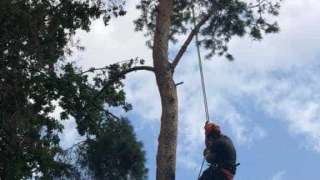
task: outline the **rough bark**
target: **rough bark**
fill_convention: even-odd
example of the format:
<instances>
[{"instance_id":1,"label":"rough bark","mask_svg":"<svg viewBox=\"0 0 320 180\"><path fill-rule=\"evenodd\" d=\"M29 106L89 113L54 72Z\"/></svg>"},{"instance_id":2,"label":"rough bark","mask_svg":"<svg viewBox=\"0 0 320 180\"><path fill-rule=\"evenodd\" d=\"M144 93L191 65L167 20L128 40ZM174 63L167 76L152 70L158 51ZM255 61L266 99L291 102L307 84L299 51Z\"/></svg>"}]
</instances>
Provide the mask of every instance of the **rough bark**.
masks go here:
<instances>
[{"instance_id":1,"label":"rough bark","mask_svg":"<svg viewBox=\"0 0 320 180\"><path fill-rule=\"evenodd\" d=\"M170 19L172 11L173 0L160 0L158 6L156 28L154 39L153 56L153 60L156 78L157 83L161 99L161 105L162 109L160 133L158 141L159 142L157 156L157 172L156 176L157 180L175 180L176 155L177 137L178 115L178 102L176 88L173 78L173 72L170 63L168 59L168 48L169 30L171 25L171 21Z\"/></svg>"}]
</instances>

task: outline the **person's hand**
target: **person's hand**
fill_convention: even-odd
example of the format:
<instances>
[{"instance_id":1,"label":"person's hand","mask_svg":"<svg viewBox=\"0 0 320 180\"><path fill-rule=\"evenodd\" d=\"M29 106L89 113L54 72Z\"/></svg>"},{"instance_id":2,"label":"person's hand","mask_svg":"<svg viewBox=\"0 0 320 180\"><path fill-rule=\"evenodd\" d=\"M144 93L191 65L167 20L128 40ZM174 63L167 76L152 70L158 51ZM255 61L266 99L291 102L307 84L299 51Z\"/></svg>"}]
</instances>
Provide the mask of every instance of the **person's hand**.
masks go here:
<instances>
[{"instance_id":1,"label":"person's hand","mask_svg":"<svg viewBox=\"0 0 320 180\"><path fill-rule=\"evenodd\" d=\"M210 151L207 147L205 150L204 148L203 155L205 158L209 156L210 155Z\"/></svg>"},{"instance_id":2,"label":"person's hand","mask_svg":"<svg viewBox=\"0 0 320 180\"><path fill-rule=\"evenodd\" d=\"M210 163L214 162L215 155L211 152L210 151L207 147L203 152L203 155L205 159L208 163Z\"/></svg>"}]
</instances>

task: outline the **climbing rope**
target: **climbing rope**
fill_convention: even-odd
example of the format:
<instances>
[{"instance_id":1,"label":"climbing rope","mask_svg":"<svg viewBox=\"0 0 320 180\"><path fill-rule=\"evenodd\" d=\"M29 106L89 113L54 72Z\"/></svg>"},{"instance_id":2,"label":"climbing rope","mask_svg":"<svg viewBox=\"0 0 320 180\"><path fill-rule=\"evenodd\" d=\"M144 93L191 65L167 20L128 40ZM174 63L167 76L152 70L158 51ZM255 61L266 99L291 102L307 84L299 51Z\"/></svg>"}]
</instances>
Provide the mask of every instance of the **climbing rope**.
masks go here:
<instances>
[{"instance_id":1,"label":"climbing rope","mask_svg":"<svg viewBox=\"0 0 320 180\"><path fill-rule=\"evenodd\" d=\"M197 50L198 59L198 63L200 75L201 81L202 93L203 97L204 107L206 118L206 122L209 122L210 120L209 115L208 104L207 100L206 89L204 77L202 61L200 50L199 44L198 33L198 31L195 36L195 42ZM195 17L194 6L192 6L192 12L194 28L196 28L196 21Z\"/></svg>"},{"instance_id":2,"label":"climbing rope","mask_svg":"<svg viewBox=\"0 0 320 180\"><path fill-rule=\"evenodd\" d=\"M200 71L201 84L203 100L205 113L206 118L206 122L207 124L210 120L208 106L206 91L206 89L204 77L202 61L199 44L198 33L199 32L196 32L195 37L195 43L197 51L198 61L199 73ZM194 9L194 7L192 4L192 15L194 28L196 28L196 21ZM198 175L198 179L200 178L202 171L205 160L205 158L203 158L199 173Z\"/></svg>"}]
</instances>

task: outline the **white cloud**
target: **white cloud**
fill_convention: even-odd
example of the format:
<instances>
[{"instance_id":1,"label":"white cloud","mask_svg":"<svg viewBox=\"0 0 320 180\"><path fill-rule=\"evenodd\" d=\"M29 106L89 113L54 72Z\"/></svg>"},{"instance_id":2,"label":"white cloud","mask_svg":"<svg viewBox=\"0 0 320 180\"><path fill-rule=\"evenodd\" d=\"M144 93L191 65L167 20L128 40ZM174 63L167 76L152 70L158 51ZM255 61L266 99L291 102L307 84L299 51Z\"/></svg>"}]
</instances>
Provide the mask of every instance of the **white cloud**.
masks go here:
<instances>
[{"instance_id":1,"label":"white cloud","mask_svg":"<svg viewBox=\"0 0 320 180\"><path fill-rule=\"evenodd\" d=\"M320 75L318 71L308 65L305 67L295 68L289 73L290 77L278 77L274 75L270 75L263 77L252 78L242 90L255 98L258 107L259 106L272 117L283 121L284 122L288 123L289 129L292 134L299 135L304 135L309 142L309 145L315 150L319 152L320 140L320 103L320 99L317 93L320 89L320 83L315 79ZM255 86L255 82L259 81L259 86Z\"/></svg>"},{"instance_id":2,"label":"white cloud","mask_svg":"<svg viewBox=\"0 0 320 180\"><path fill-rule=\"evenodd\" d=\"M73 145L84 140L86 138L82 137L81 137L76 128L77 127L76 124L75 120L73 118L69 120L66 120L62 121L62 123L65 129L61 135L60 136L61 140L62 138L61 145L63 149L67 149L71 147Z\"/></svg>"},{"instance_id":3,"label":"white cloud","mask_svg":"<svg viewBox=\"0 0 320 180\"><path fill-rule=\"evenodd\" d=\"M277 172L274 176L273 174L272 178L269 179L271 180L283 180L285 176L286 172L287 171L281 171Z\"/></svg>"},{"instance_id":4,"label":"white cloud","mask_svg":"<svg viewBox=\"0 0 320 180\"><path fill-rule=\"evenodd\" d=\"M56 101L52 103L56 106L56 108L49 116L59 120L62 125L63 125L64 129L63 131L59 136L61 140L60 144L63 149L66 149L79 142L83 140L84 138L80 136L80 135L77 130L77 126L74 118L71 118L67 120L61 120L60 117L60 113L62 112L62 108L59 106L57 101Z\"/></svg>"},{"instance_id":5,"label":"white cloud","mask_svg":"<svg viewBox=\"0 0 320 180\"><path fill-rule=\"evenodd\" d=\"M139 115L144 119L146 119L150 121L159 121L159 118L161 114L161 105L158 90L156 85L155 78L153 74L149 72L136 72L138 73L128 75L127 79L125 81L126 86L125 90L127 95L127 100L134 105L133 108L134 113L138 114Z\"/></svg>"},{"instance_id":6,"label":"white cloud","mask_svg":"<svg viewBox=\"0 0 320 180\"><path fill-rule=\"evenodd\" d=\"M133 20L138 16L139 12L135 8L136 1L128 1L128 12L126 16L117 18L112 18L108 26L104 26L102 20L95 21L92 23L91 30L89 33L81 31L78 32L76 39L79 39L81 44L85 46L85 51L76 53L72 59L76 60L78 64L84 67L100 66L104 66L109 64L136 57L144 58L149 65L151 61L151 50L145 46L145 39L142 32L135 32Z\"/></svg>"}]
</instances>

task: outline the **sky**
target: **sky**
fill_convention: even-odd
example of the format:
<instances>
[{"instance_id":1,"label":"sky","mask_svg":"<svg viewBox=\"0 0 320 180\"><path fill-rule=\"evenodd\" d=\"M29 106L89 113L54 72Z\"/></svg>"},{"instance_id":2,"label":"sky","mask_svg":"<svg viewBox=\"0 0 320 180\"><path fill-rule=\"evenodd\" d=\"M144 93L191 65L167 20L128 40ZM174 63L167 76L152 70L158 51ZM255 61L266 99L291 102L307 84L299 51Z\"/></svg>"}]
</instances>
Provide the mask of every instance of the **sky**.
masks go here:
<instances>
[{"instance_id":1,"label":"sky","mask_svg":"<svg viewBox=\"0 0 320 180\"><path fill-rule=\"evenodd\" d=\"M320 16L320 0L285 0L278 19L281 29L280 33L266 36L263 41L253 41L249 38L234 38L230 43L230 52L235 56L235 61L229 62L224 58L214 57L204 62L205 83L207 87L209 109L211 119L220 125L224 133L232 138L237 150L238 160L241 164L234 180L285 180L320 179L320 175L317 170L320 164L320 60L320 23L318 23ZM197 178L201 164L204 145L204 137L203 126L205 121L197 59L195 48L193 43L188 49L177 69L174 78L176 82L185 82L178 87L179 105L179 122L176 179L181 180L193 180ZM144 45L146 40L142 33L134 32L133 20L140 14L134 8L136 0L131 0L128 4L128 14L124 17L112 20L106 28L101 21L93 22L91 32L87 33L79 31L76 36L85 47L85 51L75 53L69 58L75 62L84 69L91 67L100 67L123 60L138 57L146 59L148 65L152 63L152 51ZM128 102L133 105L133 110L128 113L118 112L129 118L135 129L138 139L143 142L146 152L149 180L155 180L155 160L157 148L157 138L159 133L161 106L154 76L151 72L136 72L128 75L125 81L125 87ZM76 132L74 120L64 122L65 130L61 137L63 147L67 148L81 139ZM177 50L178 45L170 47L170 56L174 56ZM201 54L206 54L204 49Z\"/></svg>"}]
</instances>

